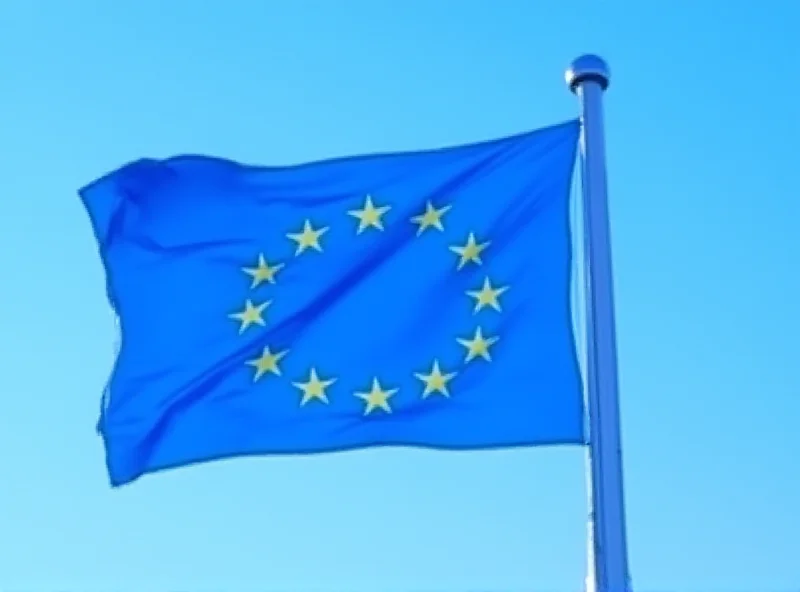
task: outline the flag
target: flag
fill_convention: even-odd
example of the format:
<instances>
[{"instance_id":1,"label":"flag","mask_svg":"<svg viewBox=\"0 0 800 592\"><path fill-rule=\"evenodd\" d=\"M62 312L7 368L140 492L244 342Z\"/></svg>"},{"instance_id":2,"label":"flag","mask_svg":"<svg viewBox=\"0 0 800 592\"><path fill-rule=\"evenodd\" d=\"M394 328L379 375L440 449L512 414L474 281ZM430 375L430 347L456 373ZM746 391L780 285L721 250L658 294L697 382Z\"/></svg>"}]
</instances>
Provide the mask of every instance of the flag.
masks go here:
<instances>
[{"instance_id":1,"label":"flag","mask_svg":"<svg viewBox=\"0 0 800 592\"><path fill-rule=\"evenodd\" d=\"M138 160L100 178L79 191L92 223L106 275L108 297L119 321L121 345L104 397L98 428L104 440L110 483L116 487L158 470L242 455L317 453L389 445L456 450L585 443L581 383L572 330L570 304L571 253L569 197L580 123L570 122L494 141L437 150L353 157L286 167L258 167L206 156Z\"/></svg>"}]
</instances>

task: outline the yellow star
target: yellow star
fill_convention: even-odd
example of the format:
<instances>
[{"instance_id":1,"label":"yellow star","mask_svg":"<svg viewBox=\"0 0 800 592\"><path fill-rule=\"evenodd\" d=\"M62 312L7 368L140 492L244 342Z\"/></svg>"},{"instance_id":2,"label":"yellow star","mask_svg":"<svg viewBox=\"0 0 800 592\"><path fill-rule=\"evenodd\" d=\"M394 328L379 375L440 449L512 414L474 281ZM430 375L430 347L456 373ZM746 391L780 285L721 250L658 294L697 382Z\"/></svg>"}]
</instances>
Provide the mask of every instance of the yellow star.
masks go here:
<instances>
[{"instance_id":1,"label":"yellow star","mask_svg":"<svg viewBox=\"0 0 800 592\"><path fill-rule=\"evenodd\" d=\"M251 325L254 324L264 326L265 322L262 316L263 311L271 304L271 301L266 301L263 303L255 306L252 301L248 299L245 303L245 307L243 311L231 314L228 317L237 320L241 323L239 331L240 334Z\"/></svg>"},{"instance_id":2,"label":"yellow star","mask_svg":"<svg viewBox=\"0 0 800 592\"><path fill-rule=\"evenodd\" d=\"M472 340L458 338L457 342L468 349L465 362L469 362L477 357L480 357L488 361L492 361L489 351L489 347L496 343L499 339L499 337L484 338L481 327L478 327Z\"/></svg>"},{"instance_id":3,"label":"yellow star","mask_svg":"<svg viewBox=\"0 0 800 592\"><path fill-rule=\"evenodd\" d=\"M319 241L322 236L329 230L329 227L314 229L311 225L310 221L306 219L302 231L298 233L290 233L286 236L298 244L295 256L301 255L309 247L321 252L322 248Z\"/></svg>"},{"instance_id":4,"label":"yellow star","mask_svg":"<svg viewBox=\"0 0 800 592\"><path fill-rule=\"evenodd\" d=\"M296 387L303 391L303 396L300 404L301 406L314 399L318 399L328 404L328 401L325 389L334 383L337 379L320 380L316 372L315 368L311 368L308 382L304 383L298 382L291 383Z\"/></svg>"},{"instance_id":5,"label":"yellow star","mask_svg":"<svg viewBox=\"0 0 800 592\"><path fill-rule=\"evenodd\" d=\"M435 360L430 374L415 373L416 377L425 383L425 387L422 397L426 398L430 395L437 392L449 398L449 393L447 389L447 382L456 376L455 372L446 374L442 374L437 360Z\"/></svg>"},{"instance_id":6,"label":"yellow star","mask_svg":"<svg viewBox=\"0 0 800 592\"><path fill-rule=\"evenodd\" d=\"M265 373L270 372L276 375L280 376L281 373L277 363L288 353L288 349L282 352L272 353L269 347L265 347L260 357L246 362L247 364L256 368L256 372L253 379L255 381L262 377Z\"/></svg>"},{"instance_id":7,"label":"yellow star","mask_svg":"<svg viewBox=\"0 0 800 592\"><path fill-rule=\"evenodd\" d=\"M367 415L377 408L381 409L388 413L392 411L389 405L389 398L395 394L400 389L383 390L377 378L373 378L371 391L367 393L355 393L355 396L365 401L366 405L364 415Z\"/></svg>"},{"instance_id":8,"label":"yellow star","mask_svg":"<svg viewBox=\"0 0 800 592\"><path fill-rule=\"evenodd\" d=\"M419 225L417 236L418 236L426 229L430 227L443 231L444 229L441 220L442 216L450 210L452 206L448 205L438 209L435 208L429 200L426 205L426 209L424 213L411 218L412 222Z\"/></svg>"},{"instance_id":9,"label":"yellow star","mask_svg":"<svg viewBox=\"0 0 800 592\"><path fill-rule=\"evenodd\" d=\"M357 234L359 234L369 227L374 227L380 230L383 230L382 216L391 209L390 206L375 207L373 203L370 195L367 195L364 207L360 210L354 210L348 211L348 214L358 219L359 223Z\"/></svg>"},{"instance_id":10,"label":"yellow star","mask_svg":"<svg viewBox=\"0 0 800 592\"><path fill-rule=\"evenodd\" d=\"M492 288L488 277L486 277L481 290L471 291L467 291L466 294L476 299L476 305L474 311L476 313L484 307L489 306L500 312L502 310L498 301L498 297L509 289L507 286L498 288Z\"/></svg>"},{"instance_id":11,"label":"yellow star","mask_svg":"<svg viewBox=\"0 0 800 592\"><path fill-rule=\"evenodd\" d=\"M459 255L460 259L458 267L459 270L465 266L467 262L473 262L479 265L483 262L480 257L481 252L488 246L490 245L490 240L484 243L478 244L473 233L469 233L467 243L463 246L451 246L450 250Z\"/></svg>"},{"instance_id":12,"label":"yellow star","mask_svg":"<svg viewBox=\"0 0 800 592\"><path fill-rule=\"evenodd\" d=\"M284 266L284 264L277 264L271 267L266 261L263 254L259 254L257 267L251 268L246 267L242 268L242 271L251 276L253 280L251 288L255 288L263 282L266 281L271 284L275 284L275 276Z\"/></svg>"}]
</instances>

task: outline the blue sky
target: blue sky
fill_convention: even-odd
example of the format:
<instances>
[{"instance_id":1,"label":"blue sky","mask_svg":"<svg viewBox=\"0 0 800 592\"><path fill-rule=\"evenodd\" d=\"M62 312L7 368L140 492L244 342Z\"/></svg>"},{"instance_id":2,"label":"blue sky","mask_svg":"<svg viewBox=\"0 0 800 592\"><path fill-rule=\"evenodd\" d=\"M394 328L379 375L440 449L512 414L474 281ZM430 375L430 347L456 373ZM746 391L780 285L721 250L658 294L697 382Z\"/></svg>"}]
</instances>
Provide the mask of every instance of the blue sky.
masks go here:
<instances>
[{"instance_id":1,"label":"blue sky","mask_svg":"<svg viewBox=\"0 0 800 592\"><path fill-rule=\"evenodd\" d=\"M800 286L796 169L800 83L797 72L799 5L789 0L634 2L411 1L163 2L5 0L0 8L0 266L3 276L0 302L0 589L28 591L266 590L376 592L481 590L566 592L578 589L584 579L586 502L583 454L577 449L541 449L463 454L392 449L292 459L244 459L161 473L114 491L107 484L101 443L94 431L101 391L113 361L115 332L90 226L75 190L107 171L140 156L204 153L266 164L285 164L354 153L435 147L494 138L573 118L579 106L562 81L569 60L589 50L607 58L614 74L606 106L631 570L639 591L778 591L800 586L800 463L797 459L800 383L797 375Z\"/></svg>"}]
</instances>

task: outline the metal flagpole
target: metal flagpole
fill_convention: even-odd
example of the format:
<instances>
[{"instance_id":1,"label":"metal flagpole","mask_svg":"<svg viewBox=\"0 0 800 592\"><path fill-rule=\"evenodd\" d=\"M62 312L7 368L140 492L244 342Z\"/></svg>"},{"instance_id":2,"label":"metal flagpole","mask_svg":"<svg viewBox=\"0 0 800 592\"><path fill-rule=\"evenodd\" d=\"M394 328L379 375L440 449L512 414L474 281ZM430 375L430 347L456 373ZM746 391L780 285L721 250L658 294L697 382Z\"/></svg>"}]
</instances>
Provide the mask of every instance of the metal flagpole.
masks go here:
<instances>
[{"instance_id":1,"label":"metal flagpole","mask_svg":"<svg viewBox=\"0 0 800 592\"><path fill-rule=\"evenodd\" d=\"M585 55L574 60L566 73L566 81L571 91L578 95L581 103L581 151L587 311L587 399L589 438L590 538L590 565L587 589L599 592L630 592L624 504L618 389L618 380L610 237L608 210L602 97L609 83L610 74L607 64L599 56Z\"/></svg>"}]
</instances>

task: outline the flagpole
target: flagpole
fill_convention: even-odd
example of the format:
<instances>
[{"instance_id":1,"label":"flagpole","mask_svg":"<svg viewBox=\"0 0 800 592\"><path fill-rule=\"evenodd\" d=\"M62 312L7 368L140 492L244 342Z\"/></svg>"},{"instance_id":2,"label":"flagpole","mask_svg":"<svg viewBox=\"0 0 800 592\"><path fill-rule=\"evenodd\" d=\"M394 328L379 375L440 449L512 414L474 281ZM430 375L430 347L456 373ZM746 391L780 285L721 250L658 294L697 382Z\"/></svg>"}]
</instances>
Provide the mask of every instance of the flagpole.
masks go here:
<instances>
[{"instance_id":1,"label":"flagpole","mask_svg":"<svg viewBox=\"0 0 800 592\"><path fill-rule=\"evenodd\" d=\"M587 589L599 592L630 592L625 516L619 409L617 357L607 187L602 99L611 75L607 64L599 56L585 55L573 61L565 76L569 89L579 97L581 105L581 153L585 249L587 316L587 399L589 440L590 538L591 551Z\"/></svg>"}]
</instances>

